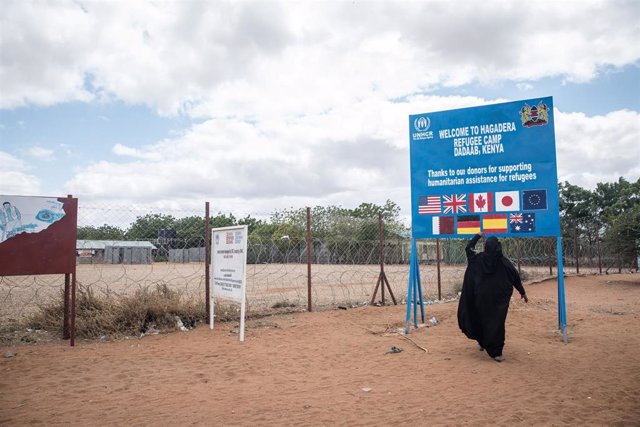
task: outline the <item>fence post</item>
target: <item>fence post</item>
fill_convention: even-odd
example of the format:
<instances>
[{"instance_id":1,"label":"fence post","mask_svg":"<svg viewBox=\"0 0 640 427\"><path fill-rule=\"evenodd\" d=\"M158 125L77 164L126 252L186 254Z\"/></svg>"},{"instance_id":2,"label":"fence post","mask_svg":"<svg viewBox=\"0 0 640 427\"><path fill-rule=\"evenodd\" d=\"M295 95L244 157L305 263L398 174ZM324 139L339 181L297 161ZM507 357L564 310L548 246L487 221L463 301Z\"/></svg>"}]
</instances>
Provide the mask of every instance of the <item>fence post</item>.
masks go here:
<instances>
[{"instance_id":1,"label":"fence post","mask_svg":"<svg viewBox=\"0 0 640 427\"><path fill-rule=\"evenodd\" d=\"M312 310L311 280L311 220L310 207L306 207L306 241L307 263L307 273L308 307L308 311L311 312Z\"/></svg>"},{"instance_id":2,"label":"fence post","mask_svg":"<svg viewBox=\"0 0 640 427\"><path fill-rule=\"evenodd\" d=\"M380 256L379 255L380 265L380 271L379 275L371 300L370 305L374 305L378 289L381 287L382 297L382 305L385 306L385 285L386 285L394 305L397 305L394 295L389 284L388 280L384 271L384 241L383 228L382 215L380 212L378 216L379 244Z\"/></svg>"},{"instance_id":3,"label":"fence post","mask_svg":"<svg viewBox=\"0 0 640 427\"><path fill-rule=\"evenodd\" d=\"M517 263L518 273L521 274L521 263L520 244L520 239L516 238L515 241L516 247L516 251Z\"/></svg>"},{"instance_id":4,"label":"fence post","mask_svg":"<svg viewBox=\"0 0 640 427\"><path fill-rule=\"evenodd\" d=\"M211 243L210 214L210 209L209 202L205 202L205 227L204 231L205 235L205 296L206 304L205 302L207 324L211 325L210 324L209 314L211 309L210 304L210 273L211 251Z\"/></svg>"},{"instance_id":5,"label":"fence post","mask_svg":"<svg viewBox=\"0 0 640 427\"><path fill-rule=\"evenodd\" d=\"M71 347L75 346L76 326L76 298L77 288L76 290L77 281L76 283L77 265L75 261L73 267L73 271L71 274L71 289L70 312L70 320L69 324L70 344ZM70 202L73 196L68 193L67 197ZM76 231L76 239L77 237L77 229Z\"/></svg>"},{"instance_id":6,"label":"fence post","mask_svg":"<svg viewBox=\"0 0 640 427\"><path fill-rule=\"evenodd\" d=\"M579 249L578 245L577 228L577 223L574 222L573 234L574 240L574 254L576 265L576 274L580 274L579 271Z\"/></svg>"},{"instance_id":7,"label":"fence post","mask_svg":"<svg viewBox=\"0 0 640 427\"><path fill-rule=\"evenodd\" d=\"M621 273L622 271L622 258L620 253L618 249L617 260L618 258L618 273Z\"/></svg>"},{"instance_id":8,"label":"fence post","mask_svg":"<svg viewBox=\"0 0 640 427\"><path fill-rule=\"evenodd\" d=\"M378 212L378 220L379 242L379 248L380 254L379 258L380 264L380 274L385 276L384 269L384 248L383 235L382 214ZM381 293L382 305L385 306L385 287L381 285Z\"/></svg>"},{"instance_id":9,"label":"fence post","mask_svg":"<svg viewBox=\"0 0 640 427\"><path fill-rule=\"evenodd\" d=\"M74 347L75 331L75 273L76 269L74 264L74 273L65 273L64 303L63 301L64 308L63 319L63 339L70 339L70 345ZM72 195L68 193L67 198L71 199Z\"/></svg>"},{"instance_id":10,"label":"fence post","mask_svg":"<svg viewBox=\"0 0 640 427\"><path fill-rule=\"evenodd\" d=\"M552 255L553 243L551 239L549 239L548 242L549 249L548 250L548 255L549 271L549 275L552 276L553 275L552 266Z\"/></svg>"},{"instance_id":11,"label":"fence post","mask_svg":"<svg viewBox=\"0 0 640 427\"><path fill-rule=\"evenodd\" d=\"M71 274L71 301L70 306L71 304L70 311L70 346L75 346L76 322L76 272Z\"/></svg>"},{"instance_id":12,"label":"fence post","mask_svg":"<svg viewBox=\"0 0 640 427\"><path fill-rule=\"evenodd\" d=\"M436 239L436 253L437 275L438 297L439 300L443 299L441 297L441 280L440 259L440 244L439 240L441 239Z\"/></svg>"},{"instance_id":13,"label":"fence post","mask_svg":"<svg viewBox=\"0 0 640 427\"><path fill-rule=\"evenodd\" d=\"M596 224L596 234L595 232L596 239L596 243L598 260L598 264L599 274L602 274L602 267L601 250L600 241L599 230L599 226L600 225Z\"/></svg>"},{"instance_id":14,"label":"fence post","mask_svg":"<svg viewBox=\"0 0 640 427\"><path fill-rule=\"evenodd\" d=\"M72 276L68 273L64 275L65 280L64 293L64 299L63 304L64 302L63 325L63 339L69 339L70 337L69 328L70 330L70 295L71 291L70 284L70 276Z\"/></svg>"}]
</instances>

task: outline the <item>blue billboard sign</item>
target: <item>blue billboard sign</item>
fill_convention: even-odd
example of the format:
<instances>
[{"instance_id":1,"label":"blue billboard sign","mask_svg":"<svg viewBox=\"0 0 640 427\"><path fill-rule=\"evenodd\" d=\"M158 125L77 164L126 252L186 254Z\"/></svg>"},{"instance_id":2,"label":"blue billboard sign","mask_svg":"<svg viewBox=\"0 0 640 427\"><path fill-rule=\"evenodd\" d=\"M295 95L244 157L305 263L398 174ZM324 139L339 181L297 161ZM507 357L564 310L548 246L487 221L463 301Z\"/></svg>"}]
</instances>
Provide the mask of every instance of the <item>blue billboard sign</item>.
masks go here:
<instances>
[{"instance_id":1,"label":"blue billboard sign","mask_svg":"<svg viewBox=\"0 0 640 427\"><path fill-rule=\"evenodd\" d=\"M414 238L445 238L468 237L481 231L491 235L521 237L559 236L559 231L558 186L552 97L547 97L476 107L413 115L409 117L412 214L412 234Z\"/></svg>"}]
</instances>

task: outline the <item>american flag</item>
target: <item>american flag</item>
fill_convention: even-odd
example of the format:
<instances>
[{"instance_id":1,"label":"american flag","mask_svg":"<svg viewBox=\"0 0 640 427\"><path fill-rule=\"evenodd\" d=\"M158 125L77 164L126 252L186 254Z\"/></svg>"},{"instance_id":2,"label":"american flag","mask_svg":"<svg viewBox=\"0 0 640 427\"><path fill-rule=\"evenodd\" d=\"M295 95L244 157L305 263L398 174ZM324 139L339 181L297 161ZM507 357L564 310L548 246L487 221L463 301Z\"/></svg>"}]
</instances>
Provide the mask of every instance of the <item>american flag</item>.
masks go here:
<instances>
[{"instance_id":1,"label":"american flag","mask_svg":"<svg viewBox=\"0 0 640 427\"><path fill-rule=\"evenodd\" d=\"M460 213L467 213L466 203L467 204L466 198L466 194L456 195L455 194L449 196L443 195L444 202L443 203L444 209L444 213L451 213L455 214Z\"/></svg>"},{"instance_id":2,"label":"american flag","mask_svg":"<svg viewBox=\"0 0 640 427\"><path fill-rule=\"evenodd\" d=\"M418 214L440 214L442 209L441 205L441 201L440 196L426 196L422 197L419 197L418 210Z\"/></svg>"},{"instance_id":3,"label":"american flag","mask_svg":"<svg viewBox=\"0 0 640 427\"><path fill-rule=\"evenodd\" d=\"M523 217L522 213L516 213L514 214L510 214L509 217L509 222L512 223L522 223L523 221Z\"/></svg>"}]
</instances>

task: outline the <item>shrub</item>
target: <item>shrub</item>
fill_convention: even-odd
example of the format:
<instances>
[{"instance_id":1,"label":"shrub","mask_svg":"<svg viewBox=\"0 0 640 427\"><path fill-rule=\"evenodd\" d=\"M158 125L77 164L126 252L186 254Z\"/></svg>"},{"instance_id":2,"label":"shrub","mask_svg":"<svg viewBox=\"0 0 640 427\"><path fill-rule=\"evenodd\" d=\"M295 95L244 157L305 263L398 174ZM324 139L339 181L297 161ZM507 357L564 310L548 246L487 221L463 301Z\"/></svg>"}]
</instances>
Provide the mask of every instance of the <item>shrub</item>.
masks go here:
<instances>
[{"instance_id":1,"label":"shrub","mask_svg":"<svg viewBox=\"0 0 640 427\"><path fill-rule=\"evenodd\" d=\"M132 295L119 295L111 293L98 296L94 294L91 288L79 284L76 295L76 337L92 338L108 335L137 335L153 327L159 330L175 329L177 315L186 327L192 327L206 318L205 306L202 300L194 297L187 297L163 284L152 287L145 287L138 290ZM62 294L51 302L42 306L28 321L29 327L53 331L62 329L64 309Z\"/></svg>"},{"instance_id":2,"label":"shrub","mask_svg":"<svg viewBox=\"0 0 640 427\"><path fill-rule=\"evenodd\" d=\"M463 282L459 281L456 281L453 286L453 294L457 296L462 290L463 286Z\"/></svg>"}]
</instances>

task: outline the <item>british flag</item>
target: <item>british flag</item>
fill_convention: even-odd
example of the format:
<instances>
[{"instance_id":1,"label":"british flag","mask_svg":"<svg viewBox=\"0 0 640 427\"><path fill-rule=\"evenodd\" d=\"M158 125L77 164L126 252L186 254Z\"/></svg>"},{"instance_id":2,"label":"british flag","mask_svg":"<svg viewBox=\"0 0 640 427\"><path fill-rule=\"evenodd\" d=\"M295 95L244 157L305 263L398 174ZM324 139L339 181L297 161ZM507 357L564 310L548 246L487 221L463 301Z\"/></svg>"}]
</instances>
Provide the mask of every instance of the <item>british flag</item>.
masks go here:
<instances>
[{"instance_id":1,"label":"british flag","mask_svg":"<svg viewBox=\"0 0 640 427\"><path fill-rule=\"evenodd\" d=\"M466 194L458 195L454 194L448 196L443 194L443 201L444 213L451 213L455 214L460 213L467 213L467 203Z\"/></svg>"},{"instance_id":2,"label":"british flag","mask_svg":"<svg viewBox=\"0 0 640 427\"><path fill-rule=\"evenodd\" d=\"M515 213L509 215L509 222L512 223L522 223L523 221L523 217L522 213Z\"/></svg>"}]
</instances>

